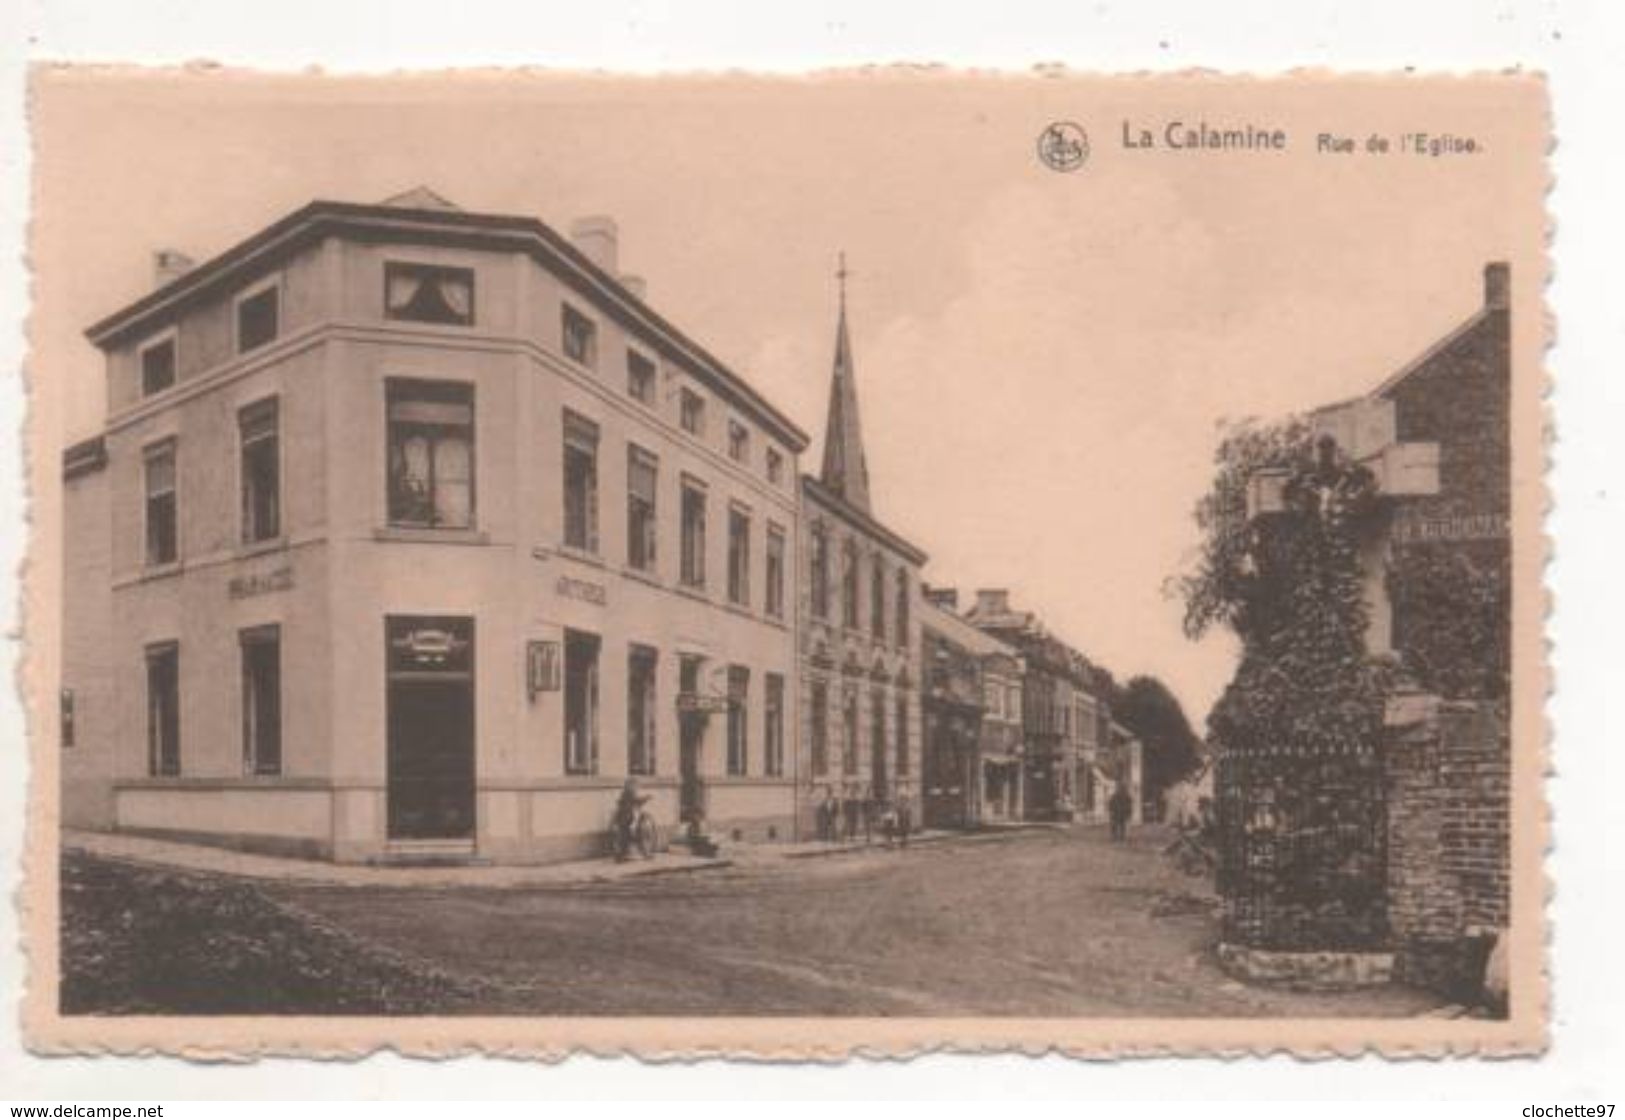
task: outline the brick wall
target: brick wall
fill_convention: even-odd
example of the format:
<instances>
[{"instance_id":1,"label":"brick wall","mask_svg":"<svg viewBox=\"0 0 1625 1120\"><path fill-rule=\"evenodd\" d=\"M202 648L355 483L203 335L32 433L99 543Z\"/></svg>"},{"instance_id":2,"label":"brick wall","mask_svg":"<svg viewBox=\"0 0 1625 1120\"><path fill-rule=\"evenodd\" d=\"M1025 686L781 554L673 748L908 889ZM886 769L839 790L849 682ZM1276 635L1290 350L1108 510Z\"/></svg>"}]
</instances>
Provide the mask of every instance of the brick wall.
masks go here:
<instances>
[{"instance_id":1,"label":"brick wall","mask_svg":"<svg viewBox=\"0 0 1625 1120\"><path fill-rule=\"evenodd\" d=\"M1510 871L1510 742L1506 717L1495 705L1439 701L1413 722L1390 730L1385 757L1388 816L1389 922L1398 956L1395 968L1399 977L1466 1001L1477 997L1484 965L1495 935L1508 924Z\"/></svg>"}]
</instances>

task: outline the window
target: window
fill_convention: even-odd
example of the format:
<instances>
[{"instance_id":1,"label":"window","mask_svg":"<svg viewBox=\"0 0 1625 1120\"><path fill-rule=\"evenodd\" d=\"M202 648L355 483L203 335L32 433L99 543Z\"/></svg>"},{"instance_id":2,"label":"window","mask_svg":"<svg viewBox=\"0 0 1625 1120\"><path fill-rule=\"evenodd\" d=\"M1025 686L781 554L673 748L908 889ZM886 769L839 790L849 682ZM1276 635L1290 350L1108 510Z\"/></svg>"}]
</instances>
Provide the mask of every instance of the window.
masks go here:
<instances>
[{"instance_id":1,"label":"window","mask_svg":"<svg viewBox=\"0 0 1625 1120\"><path fill-rule=\"evenodd\" d=\"M393 380L388 383L389 471L389 518L392 525L412 527L470 528L474 520L474 393L471 385L455 383Z\"/></svg>"},{"instance_id":2,"label":"window","mask_svg":"<svg viewBox=\"0 0 1625 1120\"><path fill-rule=\"evenodd\" d=\"M770 673L765 675L764 726L764 771L769 776L778 777L784 774L784 676Z\"/></svg>"},{"instance_id":3,"label":"window","mask_svg":"<svg viewBox=\"0 0 1625 1120\"><path fill-rule=\"evenodd\" d=\"M785 556L786 542L783 530L771 524L768 529L766 547L766 571L765 610L768 615L775 618L784 618L785 573Z\"/></svg>"},{"instance_id":4,"label":"window","mask_svg":"<svg viewBox=\"0 0 1625 1120\"><path fill-rule=\"evenodd\" d=\"M766 454L766 472L769 483L778 484L782 483L784 458L782 454L776 448L769 448Z\"/></svg>"},{"instance_id":5,"label":"window","mask_svg":"<svg viewBox=\"0 0 1625 1120\"><path fill-rule=\"evenodd\" d=\"M896 771L899 776L908 775L911 767L910 748L909 707L906 696L899 696L896 701L895 711L896 727Z\"/></svg>"},{"instance_id":6,"label":"window","mask_svg":"<svg viewBox=\"0 0 1625 1120\"><path fill-rule=\"evenodd\" d=\"M653 361L636 351L628 350L627 357L627 394L641 403L653 407L656 402L656 367Z\"/></svg>"},{"instance_id":7,"label":"window","mask_svg":"<svg viewBox=\"0 0 1625 1120\"><path fill-rule=\"evenodd\" d=\"M810 767L813 775L822 776L828 773L828 688L823 682L816 682L811 685L809 701L811 709L810 750Z\"/></svg>"},{"instance_id":8,"label":"window","mask_svg":"<svg viewBox=\"0 0 1625 1120\"><path fill-rule=\"evenodd\" d=\"M657 714L656 691L658 657L656 651L649 647L634 645L630 652L628 682L628 773L636 775L653 775L656 771L656 720Z\"/></svg>"},{"instance_id":9,"label":"window","mask_svg":"<svg viewBox=\"0 0 1625 1120\"><path fill-rule=\"evenodd\" d=\"M871 694L871 773L874 785L874 796L883 797L889 794L887 778L887 710L885 693L877 687Z\"/></svg>"},{"instance_id":10,"label":"window","mask_svg":"<svg viewBox=\"0 0 1625 1120\"><path fill-rule=\"evenodd\" d=\"M844 626L855 630L859 624L859 579L857 546L849 539L843 547L842 564L842 605Z\"/></svg>"},{"instance_id":11,"label":"window","mask_svg":"<svg viewBox=\"0 0 1625 1120\"><path fill-rule=\"evenodd\" d=\"M849 686L845 691L843 707L842 744L842 772L847 775L857 774L858 766L858 700L856 690Z\"/></svg>"},{"instance_id":12,"label":"window","mask_svg":"<svg viewBox=\"0 0 1625 1120\"><path fill-rule=\"evenodd\" d=\"M564 440L563 484L564 518L564 542L566 546L585 552L596 553L598 548L597 424L566 410L563 420Z\"/></svg>"},{"instance_id":13,"label":"window","mask_svg":"<svg viewBox=\"0 0 1625 1120\"><path fill-rule=\"evenodd\" d=\"M145 527L146 561L149 566L174 563L178 558L177 451L176 442L172 439L147 449L144 456L145 478Z\"/></svg>"},{"instance_id":14,"label":"window","mask_svg":"<svg viewBox=\"0 0 1625 1120\"><path fill-rule=\"evenodd\" d=\"M239 413L242 540L247 543L271 540L279 534L279 423L277 398L271 398L243 408Z\"/></svg>"},{"instance_id":15,"label":"window","mask_svg":"<svg viewBox=\"0 0 1625 1120\"><path fill-rule=\"evenodd\" d=\"M180 773L179 669L179 650L175 642L148 647L146 654L148 771L150 776L176 776Z\"/></svg>"},{"instance_id":16,"label":"window","mask_svg":"<svg viewBox=\"0 0 1625 1120\"><path fill-rule=\"evenodd\" d=\"M240 633L244 772L250 775L278 775L282 768L280 634L278 626L267 626L244 631Z\"/></svg>"},{"instance_id":17,"label":"window","mask_svg":"<svg viewBox=\"0 0 1625 1120\"><path fill-rule=\"evenodd\" d=\"M627 531L628 565L637 571L652 572L656 566L658 461L654 455L634 446L628 446L628 526Z\"/></svg>"},{"instance_id":18,"label":"window","mask_svg":"<svg viewBox=\"0 0 1625 1120\"><path fill-rule=\"evenodd\" d=\"M578 775L596 774L598 766L599 660L599 640L596 636L574 631L566 631L565 641L564 708L565 769L567 774Z\"/></svg>"},{"instance_id":19,"label":"window","mask_svg":"<svg viewBox=\"0 0 1625 1120\"><path fill-rule=\"evenodd\" d=\"M886 624L885 601L885 566L883 557L877 553L872 559L871 586L871 631L876 641L884 641Z\"/></svg>"},{"instance_id":20,"label":"window","mask_svg":"<svg viewBox=\"0 0 1625 1120\"><path fill-rule=\"evenodd\" d=\"M59 726L60 744L62 748L71 748L75 746L76 736L75 705L75 695L73 689L61 688L59 695Z\"/></svg>"},{"instance_id":21,"label":"window","mask_svg":"<svg viewBox=\"0 0 1625 1120\"><path fill-rule=\"evenodd\" d=\"M385 270L385 299L386 317L390 319L449 325L474 325L474 274L471 269L407 263L389 262Z\"/></svg>"},{"instance_id":22,"label":"window","mask_svg":"<svg viewBox=\"0 0 1625 1120\"><path fill-rule=\"evenodd\" d=\"M1011 685L1006 690L1005 709L1007 718L1013 722L1020 722L1022 714L1021 692L1019 686Z\"/></svg>"},{"instance_id":23,"label":"window","mask_svg":"<svg viewBox=\"0 0 1625 1120\"><path fill-rule=\"evenodd\" d=\"M175 383L177 370L176 337L172 334L141 349L139 357L141 373L142 395L151 395L168 388Z\"/></svg>"},{"instance_id":24,"label":"window","mask_svg":"<svg viewBox=\"0 0 1625 1120\"><path fill-rule=\"evenodd\" d=\"M728 427L728 451L730 458L737 462L743 463L747 461L749 450L749 431L744 425L736 421L730 421Z\"/></svg>"},{"instance_id":25,"label":"window","mask_svg":"<svg viewBox=\"0 0 1625 1120\"><path fill-rule=\"evenodd\" d=\"M727 774L731 776L743 776L747 773L748 755L748 701L750 672L748 668L735 665L728 668L728 694L727 753L726 760Z\"/></svg>"},{"instance_id":26,"label":"window","mask_svg":"<svg viewBox=\"0 0 1625 1120\"><path fill-rule=\"evenodd\" d=\"M597 345L596 324L584 314L565 303L561 311L561 323L563 350L567 358L589 368L595 368L597 359Z\"/></svg>"},{"instance_id":27,"label":"window","mask_svg":"<svg viewBox=\"0 0 1625 1120\"><path fill-rule=\"evenodd\" d=\"M750 596L750 516L741 509L731 508L729 512L728 561L728 596L730 603L741 606L749 606Z\"/></svg>"},{"instance_id":28,"label":"window","mask_svg":"<svg viewBox=\"0 0 1625 1120\"><path fill-rule=\"evenodd\" d=\"M1004 719L1006 715L1003 686L996 681L988 680L984 686L984 701L987 714L997 719Z\"/></svg>"},{"instance_id":29,"label":"window","mask_svg":"<svg viewBox=\"0 0 1625 1120\"><path fill-rule=\"evenodd\" d=\"M907 648L910 643L910 627L911 623L910 608L911 587L907 569L899 568L896 574L895 610L896 617L895 638L896 645L900 648Z\"/></svg>"},{"instance_id":30,"label":"window","mask_svg":"<svg viewBox=\"0 0 1625 1120\"><path fill-rule=\"evenodd\" d=\"M685 477L682 489L681 518L681 583L692 588L704 588L706 580L706 494L703 484Z\"/></svg>"},{"instance_id":31,"label":"window","mask_svg":"<svg viewBox=\"0 0 1625 1120\"><path fill-rule=\"evenodd\" d=\"M236 305L237 351L244 353L273 341L279 332L280 290L273 284L240 299Z\"/></svg>"},{"instance_id":32,"label":"window","mask_svg":"<svg viewBox=\"0 0 1625 1120\"><path fill-rule=\"evenodd\" d=\"M703 437L705 430L705 401L700 395L691 389L684 387L681 392L680 403L680 424L684 431L697 437Z\"/></svg>"},{"instance_id":33,"label":"window","mask_svg":"<svg viewBox=\"0 0 1625 1120\"><path fill-rule=\"evenodd\" d=\"M820 619L827 618L829 613L829 559L827 530L821 525L815 525L812 530L811 565L811 614Z\"/></svg>"}]
</instances>

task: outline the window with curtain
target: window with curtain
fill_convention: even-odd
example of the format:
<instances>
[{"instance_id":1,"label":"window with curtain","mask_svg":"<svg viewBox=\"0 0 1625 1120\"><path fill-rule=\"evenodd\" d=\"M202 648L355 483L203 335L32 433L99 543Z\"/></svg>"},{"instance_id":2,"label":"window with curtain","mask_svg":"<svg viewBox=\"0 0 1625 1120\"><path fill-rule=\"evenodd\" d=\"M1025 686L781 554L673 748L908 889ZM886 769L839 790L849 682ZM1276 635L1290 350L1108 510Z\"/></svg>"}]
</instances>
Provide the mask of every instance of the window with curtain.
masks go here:
<instances>
[{"instance_id":1,"label":"window with curtain","mask_svg":"<svg viewBox=\"0 0 1625 1120\"><path fill-rule=\"evenodd\" d=\"M728 700L726 769L729 776L746 776L748 765L748 748L749 692L750 670L744 666L729 666L728 675Z\"/></svg>"},{"instance_id":2,"label":"window with curtain","mask_svg":"<svg viewBox=\"0 0 1625 1120\"><path fill-rule=\"evenodd\" d=\"M780 618L784 617L785 571L785 560L786 540L782 530L770 524L767 537L765 564L766 569L765 610L770 617Z\"/></svg>"},{"instance_id":3,"label":"window with curtain","mask_svg":"<svg viewBox=\"0 0 1625 1120\"><path fill-rule=\"evenodd\" d=\"M385 268L385 314L390 319L449 325L474 325L474 271L466 268L388 261Z\"/></svg>"},{"instance_id":4,"label":"window with curtain","mask_svg":"<svg viewBox=\"0 0 1625 1120\"><path fill-rule=\"evenodd\" d=\"M729 513L728 561L728 597L731 604L748 607L750 599L751 528L749 514L738 508L730 508Z\"/></svg>"},{"instance_id":5,"label":"window with curtain","mask_svg":"<svg viewBox=\"0 0 1625 1120\"><path fill-rule=\"evenodd\" d=\"M176 562L178 555L177 443L172 439L147 449L144 458L145 516L145 554L147 565L160 565Z\"/></svg>"},{"instance_id":6,"label":"window with curtain","mask_svg":"<svg viewBox=\"0 0 1625 1120\"><path fill-rule=\"evenodd\" d=\"M635 644L631 649L629 660L628 691L628 773L636 775L653 775L656 771L656 722L657 718L656 687L658 658L655 649Z\"/></svg>"},{"instance_id":7,"label":"window with curtain","mask_svg":"<svg viewBox=\"0 0 1625 1120\"><path fill-rule=\"evenodd\" d=\"M764 735L763 744L765 773L769 776L783 776L784 769L784 676L770 673L764 679Z\"/></svg>"},{"instance_id":8,"label":"window with curtain","mask_svg":"<svg viewBox=\"0 0 1625 1120\"><path fill-rule=\"evenodd\" d=\"M681 582L688 587L698 589L704 588L706 581L706 492L702 484L686 478L682 486L681 525Z\"/></svg>"},{"instance_id":9,"label":"window with curtain","mask_svg":"<svg viewBox=\"0 0 1625 1120\"><path fill-rule=\"evenodd\" d=\"M392 525L410 527L471 528L474 520L474 392L471 384L396 380L388 384L389 468L389 517Z\"/></svg>"},{"instance_id":10,"label":"window with curtain","mask_svg":"<svg viewBox=\"0 0 1625 1120\"><path fill-rule=\"evenodd\" d=\"M274 539L279 533L279 429L278 400L273 397L250 405L239 412L241 508L242 539L246 544Z\"/></svg>"},{"instance_id":11,"label":"window with curtain","mask_svg":"<svg viewBox=\"0 0 1625 1120\"><path fill-rule=\"evenodd\" d=\"M598 549L598 489L597 464L598 426L591 421L567 410L564 414L564 456L563 471L564 501L564 543L569 547L585 552L596 553Z\"/></svg>"},{"instance_id":12,"label":"window with curtain","mask_svg":"<svg viewBox=\"0 0 1625 1120\"><path fill-rule=\"evenodd\" d=\"M146 346L140 352L142 395L150 395L168 388L175 383L177 366L175 338L173 334L164 339Z\"/></svg>"},{"instance_id":13,"label":"window with curtain","mask_svg":"<svg viewBox=\"0 0 1625 1120\"><path fill-rule=\"evenodd\" d=\"M595 368L597 359L597 341L596 324L587 316L566 303L561 309L561 334L564 353L571 360L585 367Z\"/></svg>"},{"instance_id":14,"label":"window with curtain","mask_svg":"<svg viewBox=\"0 0 1625 1120\"><path fill-rule=\"evenodd\" d=\"M656 567L658 462L654 455L635 446L628 446L627 562L629 567L642 572L652 572Z\"/></svg>"}]
</instances>

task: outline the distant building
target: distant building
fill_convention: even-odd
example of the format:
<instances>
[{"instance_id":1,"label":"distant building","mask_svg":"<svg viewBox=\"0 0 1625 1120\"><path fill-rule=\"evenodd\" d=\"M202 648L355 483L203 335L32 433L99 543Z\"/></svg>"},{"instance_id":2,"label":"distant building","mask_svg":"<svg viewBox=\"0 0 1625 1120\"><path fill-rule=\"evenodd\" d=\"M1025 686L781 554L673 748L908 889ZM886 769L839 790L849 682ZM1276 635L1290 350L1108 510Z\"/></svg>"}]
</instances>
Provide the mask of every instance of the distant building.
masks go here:
<instances>
[{"instance_id":1,"label":"distant building","mask_svg":"<svg viewBox=\"0 0 1625 1120\"><path fill-rule=\"evenodd\" d=\"M536 861L600 851L621 783L637 778L668 831L688 817L746 837L789 836L795 813L797 462L807 436L743 380L657 314L618 264L614 222L584 219L568 240L534 218L464 212L424 189L377 206L315 201L196 268L166 255L161 286L91 327L89 337L106 355L109 410L104 431L65 454L64 821L346 860L449 858Z\"/></svg>"},{"instance_id":2,"label":"distant building","mask_svg":"<svg viewBox=\"0 0 1625 1120\"><path fill-rule=\"evenodd\" d=\"M881 522L873 511L847 319L843 275L822 471L801 479L802 566L800 624L802 699L802 826L810 834L822 806L837 804L843 829L856 830L881 804L906 805L916 826L921 819L920 782L921 749L919 575L926 553Z\"/></svg>"},{"instance_id":3,"label":"distant building","mask_svg":"<svg viewBox=\"0 0 1625 1120\"><path fill-rule=\"evenodd\" d=\"M1033 612L1012 609L1005 589L981 589L963 619L1020 653L1023 672L1021 709L1024 737L1021 802L1026 820L1072 819L1078 814L1080 793L1087 809L1094 792L1084 789L1109 724L1109 711L1104 698L1097 695L1093 669L1083 655L1050 634Z\"/></svg>"},{"instance_id":4,"label":"distant building","mask_svg":"<svg viewBox=\"0 0 1625 1120\"><path fill-rule=\"evenodd\" d=\"M923 622L925 822L932 827L961 828L1022 819L1022 665L1015 650L966 622L956 613L957 595L949 589L926 589Z\"/></svg>"}]
</instances>

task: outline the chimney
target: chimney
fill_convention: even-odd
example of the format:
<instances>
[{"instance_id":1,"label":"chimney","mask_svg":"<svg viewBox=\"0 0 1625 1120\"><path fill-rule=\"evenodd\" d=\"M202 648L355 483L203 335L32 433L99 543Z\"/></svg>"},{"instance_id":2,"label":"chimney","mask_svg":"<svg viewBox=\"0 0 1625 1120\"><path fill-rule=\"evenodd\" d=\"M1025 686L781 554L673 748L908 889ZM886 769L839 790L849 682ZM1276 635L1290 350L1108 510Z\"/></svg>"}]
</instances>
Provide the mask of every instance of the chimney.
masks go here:
<instances>
[{"instance_id":1,"label":"chimney","mask_svg":"<svg viewBox=\"0 0 1625 1120\"><path fill-rule=\"evenodd\" d=\"M620 284L641 301L646 298L647 286L645 278L639 275L631 274L624 274L619 277Z\"/></svg>"},{"instance_id":2,"label":"chimney","mask_svg":"<svg viewBox=\"0 0 1625 1120\"><path fill-rule=\"evenodd\" d=\"M1484 304L1486 309L1501 310L1509 309L1510 303L1510 265L1506 262L1491 262L1484 267Z\"/></svg>"},{"instance_id":3,"label":"chimney","mask_svg":"<svg viewBox=\"0 0 1625 1120\"><path fill-rule=\"evenodd\" d=\"M195 262L189 257L175 249L161 249L153 252L153 281L155 289L163 287L191 270Z\"/></svg>"},{"instance_id":4,"label":"chimney","mask_svg":"<svg viewBox=\"0 0 1625 1120\"><path fill-rule=\"evenodd\" d=\"M940 587L925 586L923 590L924 598L934 606L942 610L952 613L957 613L958 607L958 594L957 589Z\"/></svg>"},{"instance_id":5,"label":"chimney","mask_svg":"<svg viewBox=\"0 0 1625 1120\"><path fill-rule=\"evenodd\" d=\"M995 615L1009 613L1009 594L1008 589L998 588L996 589L978 589L976 593L976 609L979 614L986 615L990 614Z\"/></svg>"},{"instance_id":6,"label":"chimney","mask_svg":"<svg viewBox=\"0 0 1625 1120\"><path fill-rule=\"evenodd\" d=\"M593 215L580 218L573 222L570 229L570 237L576 248L601 269L612 276L617 275L618 247L618 229L613 219L604 215Z\"/></svg>"}]
</instances>

